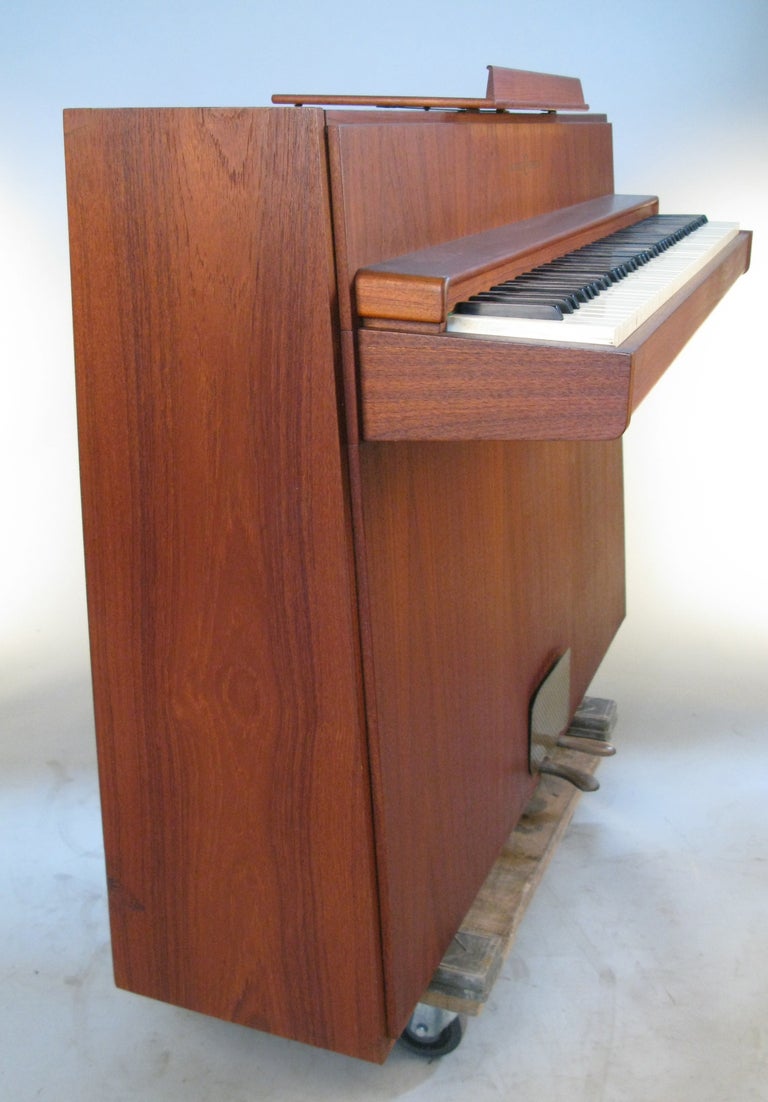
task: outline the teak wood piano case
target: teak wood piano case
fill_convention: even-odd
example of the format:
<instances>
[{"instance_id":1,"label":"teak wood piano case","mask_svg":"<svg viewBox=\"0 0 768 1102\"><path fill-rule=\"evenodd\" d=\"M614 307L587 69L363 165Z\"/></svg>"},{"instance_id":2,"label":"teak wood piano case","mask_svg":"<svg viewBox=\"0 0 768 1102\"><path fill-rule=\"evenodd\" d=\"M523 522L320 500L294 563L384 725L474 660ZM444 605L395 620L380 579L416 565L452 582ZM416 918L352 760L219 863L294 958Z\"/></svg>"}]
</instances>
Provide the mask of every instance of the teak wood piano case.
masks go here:
<instances>
[{"instance_id":1,"label":"teak wood piano case","mask_svg":"<svg viewBox=\"0 0 768 1102\"><path fill-rule=\"evenodd\" d=\"M576 709L624 614L621 434L636 403L748 260L747 234L697 285L617 351L571 350L447 335L443 320L376 312L381 265L388 280L393 258L416 256L416 282L435 249L455 242L440 295L471 291L491 269L511 272L516 258L487 260L512 224L565 219L535 247L554 256L558 236L591 239L656 208L654 200L613 198L611 131L603 116L450 109L441 111L324 108L71 110L65 120L85 546L97 736L115 973L119 986L185 1007L371 1060L382 1060L402 1030L537 782L529 766L529 712L533 695L557 657L571 651L570 707ZM570 208L590 211L575 229Z\"/></svg>"}]
</instances>

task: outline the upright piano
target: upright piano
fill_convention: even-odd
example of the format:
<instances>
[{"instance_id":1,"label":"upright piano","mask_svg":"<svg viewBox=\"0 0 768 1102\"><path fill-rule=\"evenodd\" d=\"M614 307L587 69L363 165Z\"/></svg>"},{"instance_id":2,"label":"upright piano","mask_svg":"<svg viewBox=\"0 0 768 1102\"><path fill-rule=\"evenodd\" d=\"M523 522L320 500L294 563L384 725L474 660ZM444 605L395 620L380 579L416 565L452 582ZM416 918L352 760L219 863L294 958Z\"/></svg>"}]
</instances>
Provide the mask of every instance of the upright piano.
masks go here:
<instances>
[{"instance_id":1,"label":"upright piano","mask_svg":"<svg viewBox=\"0 0 768 1102\"><path fill-rule=\"evenodd\" d=\"M731 226L659 295L653 277L636 319L575 337L568 310L585 310L602 249L612 270L632 231L665 234L655 197L614 195L611 128L604 116L587 111L579 81L491 67L486 97L475 99L279 96L267 109L70 109L65 125L83 515L96 728L115 977L118 986L170 1003L372 1061L382 1061L401 1032L539 779L531 744L532 701L554 669L564 670L567 725L625 614L621 436L633 411L749 261L750 235ZM559 258L574 256L583 291L551 286ZM646 279L656 258L641 256L617 282ZM503 328L522 313L522 335Z\"/></svg>"}]
</instances>

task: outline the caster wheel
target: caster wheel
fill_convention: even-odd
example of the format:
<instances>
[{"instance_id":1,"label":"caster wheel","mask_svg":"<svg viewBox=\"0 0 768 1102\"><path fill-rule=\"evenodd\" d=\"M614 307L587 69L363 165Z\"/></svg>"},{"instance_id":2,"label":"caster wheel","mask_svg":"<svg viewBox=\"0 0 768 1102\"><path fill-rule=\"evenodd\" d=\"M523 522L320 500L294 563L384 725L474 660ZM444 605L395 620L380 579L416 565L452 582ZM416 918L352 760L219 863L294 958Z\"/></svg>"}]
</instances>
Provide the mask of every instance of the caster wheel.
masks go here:
<instances>
[{"instance_id":1,"label":"caster wheel","mask_svg":"<svg viewBox=\"0 0 768 1102\"><path fill-rule=\"evenodd\" d=\"M400 1038L401 1043L411 1051L420 1055L433 1058L445 1055L455 1050L463 1038L465 1022L464 1017L421 1004L419 1004Z\"/></svg>"}]
</instances>

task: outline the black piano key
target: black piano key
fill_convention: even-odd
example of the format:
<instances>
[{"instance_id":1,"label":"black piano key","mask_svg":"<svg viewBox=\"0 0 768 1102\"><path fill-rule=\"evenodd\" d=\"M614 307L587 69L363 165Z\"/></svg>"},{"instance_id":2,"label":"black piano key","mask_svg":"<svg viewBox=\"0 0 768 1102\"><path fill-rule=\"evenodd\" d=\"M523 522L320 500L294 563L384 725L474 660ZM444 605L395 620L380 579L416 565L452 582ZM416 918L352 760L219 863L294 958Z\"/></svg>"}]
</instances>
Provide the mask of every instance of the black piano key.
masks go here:
<instances>
[{"instance_id":1,"label":"black piano key","mask_svg":"<svg viewBox=\"0 0 768 1102\"><path fill-rule=\"evenodd\" d=\"M573 313L578 307L578 303L574 307L567 297L559 296L548 291L539 293L523 290L512 289L508 291L499 291L481 292L477 295L471 296L469 301L520 302L541 303L555 305L564 313Z\"/></svg>"},{"instance_id":2,"label":"black piano key","mask_svg":"<svg viewBox=\"0 0 768 1102\"><path fill-rule=\"evenodd\" d=\"M577 260L604 264L607 269L615 268L633 271L640 267L650 259L650 255L647 251L637 252L630 249L624 250L613 248L596 248L586 247L582 250L578 250L572 254Z\"/></svg>"},{"instance_id":3,"label":"black piano key","mask_svg":"<svg viewBox=\"0 0 768 1102\"><path fill-rule=\"evenodd\" d=\"M556 311L559 318L600 294L707 222L705 215L656 215L624 228L543 264L508 281L504 281L456 306L456 312L518 317L552 317L539 311Z\"/></svg>"},{"instance_id":4,"label":"black piano key","mask_svg":"<svg viewBox=\"0 0 768 1102\"><path fill-rule=\"evenodd\" d=\"M516 278L543 280L554 280L559 279L564 284L569 283L575 286L588 285L594 283L596 292L606 283L604 272L595 272L593 265L590 269L573 264L569 266L565 263L552 262L533 269Z\"/></svg>"},{"instance_id":5,"label":"black piano key","mask_svg":"<svg viewBox=\"0 0 768 1102\"><path fill-rule=\"evenodd\" d=\"M553 274L562 278L563 282L570 281L575 285L589 287L596 293L606 289L613 283L618 281L619 277L612 278L610 272L596 269L593 265L588 268L568 264L554 266L546 270L544 274Z\"/></svg>"},{"instance_id":6,"label":"black piano key","mask_svg":"<svg viewBox=\"0 0 768 1102\"><path fill-rule=\"evenodd\" d=\"M551 293L565 296L576 301L576 303L590 301L598 292L598 288L592 288L581 281L566 278L561 274L548 275L532 272L505 283L494 285L502 291L517 287L533 290L547 290Z\"/></svg>"},{"instance_id":7,"label":"black piano key","mask_svg":"<svg viewBox=\"0 0 768 1102\"><path fill-rule=\"evenodd\" d=\"M494 294L507 295L511 293L522 293L540 295L547 295L551 298L564 302L573 310L578 309L580 302L587 300L585 296L580 296L571 289L563 287L561 283L554 282L550 285L547 281L527 280L521 277L517 280L492 286L487 293Z\"/></svg>"},{"instance_id":8,"label":"black piano key","mask_svg":"<svg viewBox=\"0 0 768 1102\"><path fill-rule=\"evenodd\" d=\"M523 287L519 288L515 287L509 289L482 291L475 295L470 296L469 302L475 299L482 301L520 301L541 302L559 306L563 312L572 312L575 308L568 297L553 289L547 288L540 290Z\"/></svg>"},{"instance_id":9,"label":"black piano key","mask_svg":"<svg viewBox=\"0 0 768 1102\"><path fill-rule=\"evenodd\" d=\"M571 272L563 268L553 268L546 270L536 270L530 273L531 278L541 281L550 280L553 284L568 288L574 292L580 291L585 295L587 300L595 297L603 290L610 286L610 281L603 278L593 278L577 272Z\"/></svg>"},{"instance_id":10,"label":"black piano key","mask_svg":"<svg viewBox=\"0 0 768 1102\"><path fill-rule=\"evenodd\" d=\"M534 319L539 320L562 320L564 314L557 306L548 304L534 303L486 302L473 299L468 301L458 303L453 310L457 313Z\"/></svg>"},{"instance_id":11,"label":"black piano key","mask_svg":"<svg viewBox=\"0 0 768 1102\"><path fill-rule=\"evenodd\" d=\"M565 276L584 277L585 282L596 283L599 288L606 289L611 282L609 271L593 263L588 263L569 257L565 257L542 266L535 270L546 274L555 273L561 273Z\"/></svg>"}]
</instances>

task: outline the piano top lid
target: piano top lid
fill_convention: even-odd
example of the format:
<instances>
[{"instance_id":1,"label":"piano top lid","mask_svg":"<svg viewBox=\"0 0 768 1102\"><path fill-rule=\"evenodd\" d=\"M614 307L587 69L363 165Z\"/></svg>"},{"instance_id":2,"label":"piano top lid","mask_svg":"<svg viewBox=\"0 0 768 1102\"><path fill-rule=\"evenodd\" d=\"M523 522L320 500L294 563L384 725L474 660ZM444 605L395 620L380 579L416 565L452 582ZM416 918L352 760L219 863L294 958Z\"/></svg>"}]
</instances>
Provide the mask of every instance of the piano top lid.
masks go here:
<instances>
[{"instance_id":1,"label":"piano top lid","mask_svg":"<svg viewBox=\"0 0 768 1102\"><path fill-rule=\"evenodd\" d=\"M489 73L485 98L455 98L410 96L274 94L271 99L274 104L398 108L508 111L506 110L588 110L579 79L488 65Z\"/></svg>"}]
</instances>

